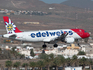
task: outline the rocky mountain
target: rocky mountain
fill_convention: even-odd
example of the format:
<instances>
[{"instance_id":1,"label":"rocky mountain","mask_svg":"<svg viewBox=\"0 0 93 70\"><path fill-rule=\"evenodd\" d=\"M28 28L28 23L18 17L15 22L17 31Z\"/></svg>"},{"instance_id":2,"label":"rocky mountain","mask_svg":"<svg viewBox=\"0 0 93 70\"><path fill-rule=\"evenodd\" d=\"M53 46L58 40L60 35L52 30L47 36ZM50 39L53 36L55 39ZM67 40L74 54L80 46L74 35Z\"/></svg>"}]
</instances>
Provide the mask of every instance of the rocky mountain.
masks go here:
<instances>
[{"instance_id":1,"label":"rocky mountain","mask_svg":"<svg viewBox=\"0 0 93 70\"><path fill-rule=\"evenodd\" d=\"M88 8L92 10L93 10L93 1L91 0L67 0L67 1L60 3L62 4L75 7L84 8Z\"/></svg>"},{"instance_id":2,"label":"rocky mountain","mask_svg":"<svg viewBox=\"0 0 93 70\"><path fill-rule=\"evenodd\" d=\"M47 5L47 4L41 1L37 0L0 0L0 8L4 8L15 9L31 9L39 7L37 8L42 7L43 7Z\"/></svg>"}]
</instances>

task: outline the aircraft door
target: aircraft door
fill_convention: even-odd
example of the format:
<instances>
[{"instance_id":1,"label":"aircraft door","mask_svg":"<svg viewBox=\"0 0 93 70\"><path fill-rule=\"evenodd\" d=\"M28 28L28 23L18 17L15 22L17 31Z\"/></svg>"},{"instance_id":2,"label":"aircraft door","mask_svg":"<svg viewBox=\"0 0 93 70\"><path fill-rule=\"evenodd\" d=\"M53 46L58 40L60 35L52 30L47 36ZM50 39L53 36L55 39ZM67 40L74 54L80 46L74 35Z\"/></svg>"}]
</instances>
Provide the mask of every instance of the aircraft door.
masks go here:
<instances>
[{"instance_id":1,"label":"aircraft door","mask_svg":"<svg viewBox=\"0 0 93 70\"><path fill-rule=\"evenodd\" d=\"M21 40L25 41L26 39L25 35L24 34L22 38L24 39Z\"/></svg>"}]
</instances>

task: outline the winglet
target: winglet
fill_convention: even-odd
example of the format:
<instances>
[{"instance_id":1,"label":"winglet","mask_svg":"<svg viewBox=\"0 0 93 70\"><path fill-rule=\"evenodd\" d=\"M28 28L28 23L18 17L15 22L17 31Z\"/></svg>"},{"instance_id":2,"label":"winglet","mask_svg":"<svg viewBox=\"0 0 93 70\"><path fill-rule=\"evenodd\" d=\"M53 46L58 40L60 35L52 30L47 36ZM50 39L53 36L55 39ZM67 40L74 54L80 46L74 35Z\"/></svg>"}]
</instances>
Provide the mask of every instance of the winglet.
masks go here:
<instances>
[{"instance_id":1,"label":"winglet","mask_svg":"<svg viewBox=\"0 0 93 70\"><path fill-rule=\"evenodd\" d=\"M14 25L14 24L8 16L3 16L4 21L7 32L9 34L18 33L23 31L21 31L15 26L17 25Z\"/></svg>"}]
</instances>

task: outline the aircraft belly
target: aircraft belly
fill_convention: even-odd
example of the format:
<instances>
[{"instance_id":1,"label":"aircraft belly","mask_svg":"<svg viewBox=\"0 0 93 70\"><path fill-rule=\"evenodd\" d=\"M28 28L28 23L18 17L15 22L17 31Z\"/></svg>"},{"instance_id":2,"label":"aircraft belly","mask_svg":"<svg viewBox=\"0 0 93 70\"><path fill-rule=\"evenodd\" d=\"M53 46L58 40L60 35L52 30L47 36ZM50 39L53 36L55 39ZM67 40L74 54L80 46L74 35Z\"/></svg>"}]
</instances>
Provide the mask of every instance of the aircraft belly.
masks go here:
<instances>
[{"instance_id":1,"label":"aircraft belly","mask_svg":"<svg viewBox=\"0 0 93 70\"><path fill-rule=\"evenodd\" d=\"M43 40L42 38L33 38L29 37L25 39L27 40L26 41L36 42L40 41L44 41Z\"/></svg>"}]
</instances>

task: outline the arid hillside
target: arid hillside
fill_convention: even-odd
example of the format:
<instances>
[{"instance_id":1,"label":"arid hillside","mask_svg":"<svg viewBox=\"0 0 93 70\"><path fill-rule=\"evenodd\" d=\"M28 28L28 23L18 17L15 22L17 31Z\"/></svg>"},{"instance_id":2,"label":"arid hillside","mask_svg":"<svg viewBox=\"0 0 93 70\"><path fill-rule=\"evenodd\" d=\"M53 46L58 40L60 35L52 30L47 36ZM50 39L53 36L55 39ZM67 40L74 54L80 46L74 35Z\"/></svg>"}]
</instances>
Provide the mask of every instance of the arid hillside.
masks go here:
<instances>
[{"instance_id":1,"label":"arid hillside","mask_svg":"<svg viewBox=\"0 0 93 70\"><path fill-rule=\"evenodd\" d=\"M46 4L41 1L37 0L3 0L5 1L1 0L0 1L0 8L10 9L14 10L18 11L16 10L35 11L40 11L50 13L52 14L46 15L41 15L43 16L37 15L31 15L33 14L27 15L21 15L23 14L18 15L14 15L0 14L0 29L5 29L5 27L3 21L3 16L9 16L12 20L17 26L20 29L25 31L36 30L43 30L48 29L46 30L53 29L61 29L65 28L63 29L67 28L65 29L70 28L81 28L86 30L87 31L92 33L93 36L93 11L91 10L84 9L80 8L72 7L60 4ZM24 24L24 22L39 22L39 24ZM0 33L1 34L3 34L3 32ZM48 9L51 8L53 9Z\"/></svg>"},{"instance_id":2,"label":"arid hillside","mask_svg":"<svg viewBox=\"0 0 93 70\"><path fill-rule=\"evenodd\" d=\"M61 3L61 4L71 6L81 8L83 8L86 9L84 8L88 9L86 8L93 10L93 1L91 0L68 0L66 1Z\"/></svg>"},{"instance_id":3,"label":"arid hillside","mask_svg":"<svg viewBox=\"0 0 93 70\"><path fill-rule=\"evenodd\" d=\"M3 8L17 9L28 9L35 8L45 6L47 5L43 2L38 0L0 0L0 7Z\"/></svg>"}]
</instances>

